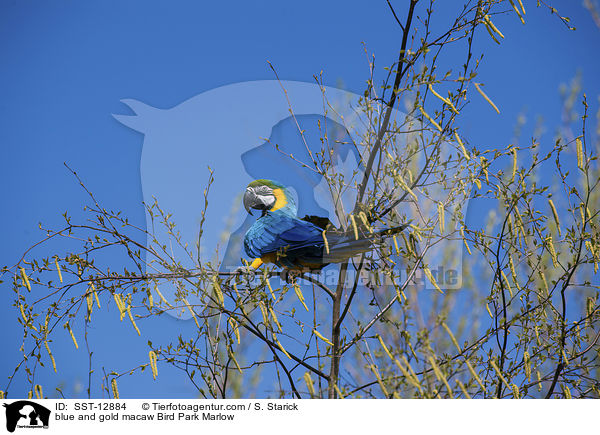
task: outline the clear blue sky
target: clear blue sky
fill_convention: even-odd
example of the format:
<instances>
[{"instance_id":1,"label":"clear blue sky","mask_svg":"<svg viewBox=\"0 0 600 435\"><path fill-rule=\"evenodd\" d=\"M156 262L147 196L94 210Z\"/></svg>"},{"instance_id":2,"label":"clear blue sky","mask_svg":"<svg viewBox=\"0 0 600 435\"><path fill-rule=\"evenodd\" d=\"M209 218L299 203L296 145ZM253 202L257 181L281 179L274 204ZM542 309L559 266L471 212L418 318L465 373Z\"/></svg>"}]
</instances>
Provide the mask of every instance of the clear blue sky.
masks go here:
<instances>
[{"instance_id":1,"label":"clear blue sky","mask_svg":"<svg viewBox=\"0 0 600 435\"><path fill-rule=\"evenodd\" d=\"M168 109L212 88L243 81L274 78L266 60L272 61L282 79L308 82L323 69L325 84L361 94L368 72L361 41L375 54L380 68L396 59L400 33L384 1L291 2L271 1L252 2L58 1L0 1L0 128L1 164L0 265L12 265L29 245L38 240L37 223L58 224L65 209L77 215L85 198L83 192L61 163L68 162L108 208L121 210L135 223L145 228L139 160L144 136L119 123L110 114L129 112L119 100L132 97L158 108ZM562 14L570 16L577 32L570 32L545 9L536 9L533 1L526 1L528 26L522 26L514 15L494 19L506 37L500 47L482 33L475 49L487 51L477 80L486 84L485 91L503 111L500 117L483 101L475 100L463 113L463 131L471 143L494 147L511 142L517 114L524 111L528 119L522 138L532 136L537 115L543 116L547 131L541 139L550 141L560 118L559 84L568 82L581 70L592 113L596 113L600 91L599 30L579 1L562 2ZM99 316L92 338L99 360L108 362L114 353L125 359L119 370L134 366L147 356L146 338L138 339L134 332ZM0 285L2 356L0 363L0 390L18 360L21 336L9 284ZM194 393L181 375L163 368L158 381L153 382L149 373L119 382L126 397L194 397ZM86 352L75 352L66 333L54 346L57 360L64 370L58 377L46 372L41 379L49 395L57 384L64 383L65 394L76 395L75 384L86 380ZM167 316L142 325L145 335L166 339L193 326ZM11 389L12 397L25 395L25 385L19 377ZM399 14L403 14L403 1L394 1ZM206 159L209 163L214 150L207 148ZM442 10L451 2L439 2Z\"/></svg>"}]
</instances>

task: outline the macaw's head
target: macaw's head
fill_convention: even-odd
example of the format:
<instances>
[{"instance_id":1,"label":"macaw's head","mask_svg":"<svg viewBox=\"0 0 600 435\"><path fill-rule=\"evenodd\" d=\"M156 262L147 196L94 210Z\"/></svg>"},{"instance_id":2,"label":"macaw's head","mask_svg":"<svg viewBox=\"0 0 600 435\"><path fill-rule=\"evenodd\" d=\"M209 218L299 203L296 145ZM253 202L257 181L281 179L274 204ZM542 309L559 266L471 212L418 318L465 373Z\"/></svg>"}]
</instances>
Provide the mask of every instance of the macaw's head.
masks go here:
<instances>
[{"instance_id":1,"label":"macaw's head","mask_svg":"<svg viewBox=\"0 0 600 435\"><path fill-rule=\"evenodd\" d=\"M286 188L281 184L272 180L262 179L251 182L247 187L243 199L244 208L252 215L251 209L263 211L262 212L279 210L285 208L292 202L289 197Z\"/></svg>"}]
</instances>

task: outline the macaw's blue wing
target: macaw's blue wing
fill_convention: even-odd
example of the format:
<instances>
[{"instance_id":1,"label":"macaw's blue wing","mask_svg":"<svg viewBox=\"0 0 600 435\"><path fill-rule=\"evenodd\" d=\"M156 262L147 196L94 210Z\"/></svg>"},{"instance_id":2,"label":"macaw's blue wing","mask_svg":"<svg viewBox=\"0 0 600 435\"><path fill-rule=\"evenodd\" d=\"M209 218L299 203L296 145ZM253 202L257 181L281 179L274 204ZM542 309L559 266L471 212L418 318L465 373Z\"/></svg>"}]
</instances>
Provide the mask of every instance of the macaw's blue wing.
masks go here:
<instances>
[{"instance_id":1,"label":"macaw's blue wing","mask_svg":"<svg viewBox=\"0 0 600 435\"><path fill-rule=\"evenodd\" d=\"M347 232L330 231L326 232L328 244L326 249L322 228L312 223L287 214L274 212L266 214L255 222L248 231L244 239L244 245L247 255L253 258L260 258L266 263L274 263L280 266L293 269L298 268L319 269L330 263L342 262L358 254L370 251L376 245L384 242L385 238L402 231L407 225L377 231L362 233L357 237L353 231Z\"/></svg>"},{"instance_id":2,"label":"macaw's blue wing","mask_svg":"<svg viewBox=\"0 0 600 435\"><path fill-rule=\"evenodd\" d=\"M261 258L269 254L275 254L276 258L269 260L287 267L299 266L298 260L305 256L315 258L321 258L324 244L321 229L312 223L284 214L269 213L256 221L246 234L244 241L244 245L246 252L250 257Z\"/></svg>"}]
</instances>

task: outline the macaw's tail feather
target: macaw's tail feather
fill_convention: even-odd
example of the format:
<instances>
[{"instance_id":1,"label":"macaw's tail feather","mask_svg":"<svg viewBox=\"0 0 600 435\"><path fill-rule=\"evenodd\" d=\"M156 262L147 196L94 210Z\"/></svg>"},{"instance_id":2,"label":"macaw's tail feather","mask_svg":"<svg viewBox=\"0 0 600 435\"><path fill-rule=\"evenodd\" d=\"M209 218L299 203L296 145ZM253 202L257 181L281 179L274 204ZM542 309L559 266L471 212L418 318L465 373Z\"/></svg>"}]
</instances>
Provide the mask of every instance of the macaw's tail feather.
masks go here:
<instances>
[{"instance_id":1,"label":"macaw's tail feather","mask_svg":"<svg viewBox=\"0 0 600 435\"><path fill-rule=\"evenodd\" d=\"M399 226L382 230L376 231L372 233L364 232L358 233L358 239L353 231L347 233L334 233L326 234L327 243L323 246L322 255L320 262L325 264L342 262L357 255L370 251L377 245L381 244L389 237L399 233L409 225L405 224ZM305 258L308 262L312 259ZM317 260L316 258L311 260Z\"/></svg>"}]
</instances>

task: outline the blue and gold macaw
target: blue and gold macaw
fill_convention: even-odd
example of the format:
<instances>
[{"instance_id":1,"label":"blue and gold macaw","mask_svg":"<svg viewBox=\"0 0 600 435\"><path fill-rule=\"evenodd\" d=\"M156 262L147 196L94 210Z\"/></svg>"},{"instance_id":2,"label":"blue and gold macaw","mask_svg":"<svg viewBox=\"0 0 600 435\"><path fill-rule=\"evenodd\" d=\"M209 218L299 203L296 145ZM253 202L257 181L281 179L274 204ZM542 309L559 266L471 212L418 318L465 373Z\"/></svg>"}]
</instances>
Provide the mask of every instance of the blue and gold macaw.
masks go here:
<instances>
[{"instance_id":1,"label":"blue and gold macaw","mask_svg":"<svg viewBox=\"0 0 600 435\"><path fill-rule=\"evenodd\" d=\"M289 189L277 182L265 179L259 179L250 183L246 189L243 199L244 208L252 215L251 209L259 210L263 213L248 230L244 238L244 247L247 255L254 259L250 267L256 268L265 263L273 263L281 267L292 270L318 270L331 263L342 262L358 254L369 251L377 241L381 241L384 237L402 231L406 225L375 232L361 232L359 236L352 230L348 232L338 231L329 224L329 219L312 216L307 216L303 219L297 218L297 206L293 194Z\"/></svg>"}]
</instances>

